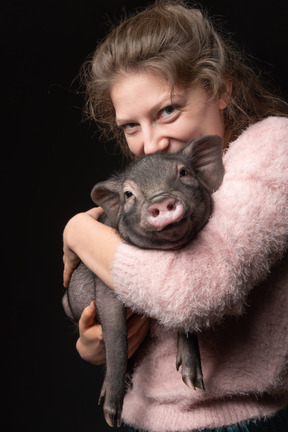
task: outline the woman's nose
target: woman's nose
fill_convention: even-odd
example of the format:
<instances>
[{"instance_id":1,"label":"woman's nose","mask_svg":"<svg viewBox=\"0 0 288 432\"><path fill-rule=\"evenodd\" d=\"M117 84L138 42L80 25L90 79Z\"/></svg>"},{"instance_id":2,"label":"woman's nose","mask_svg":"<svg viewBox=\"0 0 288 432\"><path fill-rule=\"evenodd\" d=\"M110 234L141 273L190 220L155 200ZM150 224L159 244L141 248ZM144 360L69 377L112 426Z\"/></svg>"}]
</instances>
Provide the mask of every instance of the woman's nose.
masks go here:
<instances>
[{"instance_id":1,"label":"woman's nose","mask_svg":"<svg viewBox=\"0 0 288 432\"><path fill-rule=\"evenodd\" d=\"M147 154L163 152L167 151L169 146L169 138L162 134L157 134L150 131L150 133L145 134L144 132L143 135L143 146L144 154L147 155Z\"/></svg>"},{"instance_id":2,"label":"woman's nose","mask_svg":"<svg viewBox=\"0 0 288 432\"><path fill-rule=\"evenodd\" d=\"M169 146L169 139L167 138L162 138L156 141L155 140L147 142L144 143L144 151L145 155L154 153L158 153L167 151Z\"/></svg>"}]
</instances>

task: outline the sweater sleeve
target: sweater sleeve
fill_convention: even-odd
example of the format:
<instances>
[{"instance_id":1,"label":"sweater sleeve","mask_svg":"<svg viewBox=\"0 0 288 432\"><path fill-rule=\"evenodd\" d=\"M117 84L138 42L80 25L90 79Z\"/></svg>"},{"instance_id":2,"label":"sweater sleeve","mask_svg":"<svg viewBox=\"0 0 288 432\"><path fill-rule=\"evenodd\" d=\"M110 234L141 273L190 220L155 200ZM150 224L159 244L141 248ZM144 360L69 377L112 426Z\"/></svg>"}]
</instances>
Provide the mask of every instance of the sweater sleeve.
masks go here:
<instances>
[{"instance_id":1,"label":"sweater sleeve","mask_svg":"<svg viewBox=\"0 0 288 432\"><path fill-rule=\"evenodd\" d=\"M257 284L266 278L271 268L283 255L287 247L288 233L288 118L271 117L247 128L231 146L224 156L225 175L221 187L213 195L214 207L212 216L202 231L185 247L178 251L160 251L142 250L122 242L115 253L112 270L115 291L122 301L133 310L156 319L162 324L174 329L183 328L187 331L199 330L217 323L226 315L238 315L244 312L248 293Z\"/></svg>"}]
</instances>

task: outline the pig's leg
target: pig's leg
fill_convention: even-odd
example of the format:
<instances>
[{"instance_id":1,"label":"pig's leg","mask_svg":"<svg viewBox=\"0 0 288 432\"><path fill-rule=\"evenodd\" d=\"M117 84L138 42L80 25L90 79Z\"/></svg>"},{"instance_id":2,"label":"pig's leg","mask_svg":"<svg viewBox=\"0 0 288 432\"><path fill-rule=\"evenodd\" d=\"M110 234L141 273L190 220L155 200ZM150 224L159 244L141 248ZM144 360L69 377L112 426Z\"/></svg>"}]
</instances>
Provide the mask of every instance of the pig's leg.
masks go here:
<instances>
[{"instance_id":1,"label":"pig's leg","mask_svg":"<svg viewBox=\"0 0 288 432\"><path fill-rule=\"evenodd\" d=\"M190 388L195 390L195 386L200 389L205 390L204 385L201 364L200 354L197 335L194 333L190 333L186 334L182 333L178 333L178 342L176 364L177 371L182 364L182 378L185 384Z\"/></svg>"},{"instance_id":2,"label":"pig's leg","mask_svg":"<svg viewBox=\"0 0 288 432\"><path fill-rule=\"evenodd\" d=\"M82 313L83 309L90 304L92 300L95 300L95 281L94 274L81 262L77 268L73 271L70 282L68 288L63 297L62 302L66 315L78 324L80 318Z\"/></svg>"},{"instance_id":3,"label":"pig's leg","mask_svg":"<svg viewBox=\"0 0 288 432\"><path fill-rule=\"evenodd\" d=\"M125 387L125 377L127 366L128 350L127 341L126 314L124 306L117 298L111 289L108 288L103 282L96 279L96 298L97 316L103 328L103 334L105 346L106 362L106 372L104 382L100 393L99 404L104 401L103 411L106 422L112 427L121 425L121 416Z\"/></svg>"}]
</instances>

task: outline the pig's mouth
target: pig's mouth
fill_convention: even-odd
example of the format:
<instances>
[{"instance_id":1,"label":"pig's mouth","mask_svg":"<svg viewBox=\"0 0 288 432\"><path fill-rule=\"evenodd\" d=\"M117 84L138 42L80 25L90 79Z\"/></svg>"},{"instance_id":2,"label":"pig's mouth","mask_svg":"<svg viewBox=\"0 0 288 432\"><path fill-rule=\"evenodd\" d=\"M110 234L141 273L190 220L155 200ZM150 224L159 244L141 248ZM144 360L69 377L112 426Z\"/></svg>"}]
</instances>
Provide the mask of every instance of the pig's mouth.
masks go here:
<instances>
[{"instance_id":1,"label":"pig's mouth","mask_svg":"<svg viewBox=\"0 0 288 432\"><path fill-rule=\"evenodd\" d=\"M154 231L154 235L160 239L158 240L166 241L170 244L169 248L171 248L171 244L174 244L174 247L179 247L186 243L191 237L187 235L191 233L191 226L189 222L189 217L182 217L178 220L173 222L160 229Z\"/></svg>"},{"instance_id":2,"label":"pig's mouth","mask_svg":"<svg viewBox=\"0 0 288 432\"><path fill-rule=\"evenodd\" d=\"M159 232L163 232L170 231L176 229L178 230L182 224L183 226L186 221L187 223L187 217L182 217L177 220L167 225L163 228L158 231Z\"/></svg>"},{"instance_id":3,"label":"pig's mouth","mask_svg":"<svg viewBox=\"0 0 288 432\"><path fill-rule=\"evenodd\" d=\"M160 230L154 232L155 237L161 241L162 245L161 249L177 249L182 247L195 237L196 233L198 232L202 225L198 219L193 215L187 213L177 220L167 225Z\"/></svg>"}]
</instances>

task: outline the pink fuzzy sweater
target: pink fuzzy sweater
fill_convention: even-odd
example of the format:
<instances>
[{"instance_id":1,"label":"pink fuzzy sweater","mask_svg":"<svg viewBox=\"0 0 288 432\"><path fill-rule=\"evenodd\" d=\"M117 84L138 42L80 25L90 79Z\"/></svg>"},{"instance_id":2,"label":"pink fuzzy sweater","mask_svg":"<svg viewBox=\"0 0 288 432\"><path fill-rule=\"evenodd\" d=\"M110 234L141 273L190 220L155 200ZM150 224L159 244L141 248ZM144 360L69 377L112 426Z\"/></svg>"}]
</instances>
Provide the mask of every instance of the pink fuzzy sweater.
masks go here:
<instances>
[{"instance_id":1,"label":"pink fuzzy sweater","mask_svg":"<svg viewBox=\"0 0 288 432\"><path fill-rule=\"evenodd\" d=\"M224 156L225 174L221 188L213 195L214 203L213 215L201 233L186 247L179 251L145 251L122 243L117 250L113 264L113 275L116 293L126 305L135 311L153 318L151 332L145 352L140 352L133 378L133 389L125 396L123 416L125 422L139 429L158 432L187 431L224 426L250 418L267 416L284 407L288 400L288 267L287 257L288 223L288 118L270 117L248 128L230 146ZM206 391L193 391L186 387L176 367L176 329L199 332L199 340Z\"/></svg>"}]
</instances>

